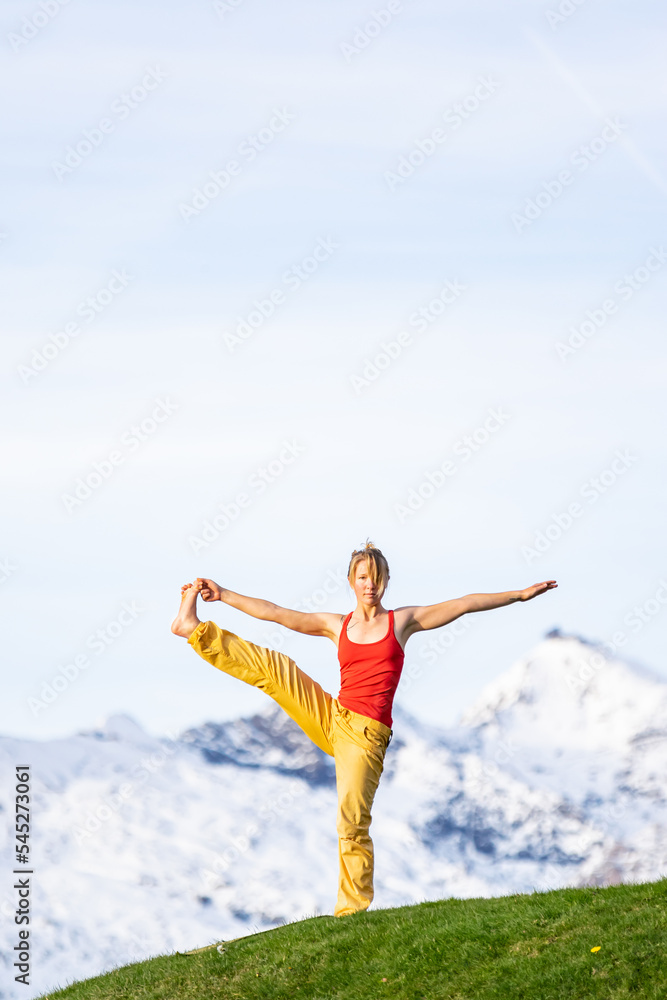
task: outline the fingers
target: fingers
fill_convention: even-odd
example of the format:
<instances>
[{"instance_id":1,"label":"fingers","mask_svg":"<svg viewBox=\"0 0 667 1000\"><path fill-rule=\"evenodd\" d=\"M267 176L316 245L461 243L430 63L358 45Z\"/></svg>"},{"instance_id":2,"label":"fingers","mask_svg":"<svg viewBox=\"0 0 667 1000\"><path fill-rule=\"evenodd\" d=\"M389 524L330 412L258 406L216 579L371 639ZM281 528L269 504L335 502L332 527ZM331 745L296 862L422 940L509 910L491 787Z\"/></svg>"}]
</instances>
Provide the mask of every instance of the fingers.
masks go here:
<instances>
[{"instance_id":1,"label":"fingers","mask_svg":"<svg viewBox=\"0 0 667 1000\"><path fill-rule=\"evenodd\" d=\"M551 589L557 588L558 584L555 580L550 580L534 585L529 589L534 591L534 595L545 592Z\"/></svg>"},{"instance_id":2,"label":"fingers","mask_svg":"<svg viewBox=\"0 0 667 1000\"><path fill-rule=\"evenodd\" d=\"M544 581L540 583L537 583L528 588L523 592L527 595L524 600L529 600L558 586L555 580L550 581Z\"/></svg>"},{"instance_id":3,"label":"fingers","mask_svg":"<svg viewBox=\"0 0 667 1000\"><path fill-rule=\"evenodd\" d=\"M196 582L201 584L201 590L200 595L204 601L213 601L216 599L213 587L215 586L212 581L207 578L198 578Z\"/></svg>"}]
</instances>

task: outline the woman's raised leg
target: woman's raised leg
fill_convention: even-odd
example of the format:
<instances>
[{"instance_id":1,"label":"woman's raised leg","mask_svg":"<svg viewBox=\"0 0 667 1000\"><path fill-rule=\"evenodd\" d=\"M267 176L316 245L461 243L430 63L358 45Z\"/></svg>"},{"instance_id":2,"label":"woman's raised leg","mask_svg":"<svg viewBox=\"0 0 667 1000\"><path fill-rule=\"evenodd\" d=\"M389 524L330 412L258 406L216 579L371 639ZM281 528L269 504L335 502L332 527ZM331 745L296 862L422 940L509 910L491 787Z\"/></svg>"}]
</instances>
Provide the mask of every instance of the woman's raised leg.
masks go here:
<instances>
[{"instance_id":1,"label":"woman's raised leg","mask_svg":"<svg viewBox=\"0 0 667 1000\"><path fill-rule=\"evenodd\" d=\"M249 642L209 621L201 623L196 614L196 598L201 587L194 586L185 590L179 614L172 626L172 631L188 638L188 642L201 657L217 668L263 691L276 701L319 748L333 757L332 726L332 696L284 654Z\"/></svg>"}]
</instances>

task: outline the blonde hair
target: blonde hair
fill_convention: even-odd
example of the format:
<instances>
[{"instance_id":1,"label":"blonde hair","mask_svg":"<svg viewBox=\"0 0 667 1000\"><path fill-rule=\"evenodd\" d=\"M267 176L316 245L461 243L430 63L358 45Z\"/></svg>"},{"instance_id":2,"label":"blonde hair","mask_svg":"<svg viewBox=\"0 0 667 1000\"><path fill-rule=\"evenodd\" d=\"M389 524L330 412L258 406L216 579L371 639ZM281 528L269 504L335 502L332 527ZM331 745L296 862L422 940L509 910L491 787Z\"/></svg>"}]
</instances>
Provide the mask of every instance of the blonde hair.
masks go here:
<instances>
[{"instance_id":1,"label":"blonde hair","mask_svg":"<svg viewBox=\"0 0 667 1000\"><path fill-rule=\"evenodd\" d=\"M390 576L387 560L380 550L368 538L364 548L353 551L348 568L348 582L353 586L356 573L356 567L362 560L367 562L369 575L374 585L381 589L381 597L387 588Z\"/></svg>"}]
</instances>

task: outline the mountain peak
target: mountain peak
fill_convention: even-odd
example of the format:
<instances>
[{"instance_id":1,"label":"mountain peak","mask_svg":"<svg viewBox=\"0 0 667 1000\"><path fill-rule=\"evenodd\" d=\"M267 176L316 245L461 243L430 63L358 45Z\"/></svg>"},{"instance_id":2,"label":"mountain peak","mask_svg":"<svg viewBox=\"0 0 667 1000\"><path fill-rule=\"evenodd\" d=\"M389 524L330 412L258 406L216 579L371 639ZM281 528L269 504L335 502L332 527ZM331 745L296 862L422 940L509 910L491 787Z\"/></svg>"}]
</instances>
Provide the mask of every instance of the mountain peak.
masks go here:
<instances>
[{"instance_id":1,"label":"mountain peak","mask_svg":"<svg viewBox=\"0 0 667 1000\"><path fill-rule=\"evenodd\" d=\"M270 704L254 715L220 723L211 721L185 731L181 736L182 740L201 753L207 763L218 764L230 763L247 768L266 768L279 773L300 776L313 785L336 783L332 759L315 746L293 720L278 705Z\"/></svg>"},{"instance_id":2,"label":"mountain peak","mask_svg":"<svg viewBox=\"0 0 667 1000\"><path fill-rule=\"evenodd\" d=\"M146 732L138 721L128 713L114 713L99 721L94 732L95 737L102 739L128 741L145 740L147 736Z\"/></svg>"},{"instance_id":3,"label":"mountain peak","mask_svg":"<svg viewBox=\"0 0 667 1000\"><path fill-rule=\"evenodd\" d=\"M567 743L576 746L619 747L627 744L637 733L655 726L667 708L667 680L641 666L608 652L604 645L575 635L565 635L559 629L552 631L507 670L484 687L479 697L459 720L459 727L494 732L510 728L515 732L522 731L527 742Z\"/></svg>"}]
</instances>

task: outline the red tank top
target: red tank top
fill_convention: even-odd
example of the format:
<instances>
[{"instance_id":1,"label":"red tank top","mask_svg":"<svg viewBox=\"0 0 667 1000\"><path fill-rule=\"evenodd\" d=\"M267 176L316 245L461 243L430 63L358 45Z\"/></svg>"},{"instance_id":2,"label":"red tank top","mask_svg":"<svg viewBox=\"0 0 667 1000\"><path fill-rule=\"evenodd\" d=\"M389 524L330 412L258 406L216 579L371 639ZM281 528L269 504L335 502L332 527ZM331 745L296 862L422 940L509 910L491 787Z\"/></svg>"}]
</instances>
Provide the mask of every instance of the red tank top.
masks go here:
<instances>
[{"instance_id":1,"label":"red tank top","mask_svg":"<svg viewBox=\"0 0 667 1000\"><path fill-rule=\"evenodd\" d=\"M391 710L395 693L404 663L404 651L394 635L394 610L389 610L388 615L388 630L384 638L375 642L362 644L351 641L347 635L347 626L353 611L344 619L339 640L338 655L341 668L341 686L338 700L343 707L378 721L391 728L392 722Z\"/></svg>"}]
</instances>

